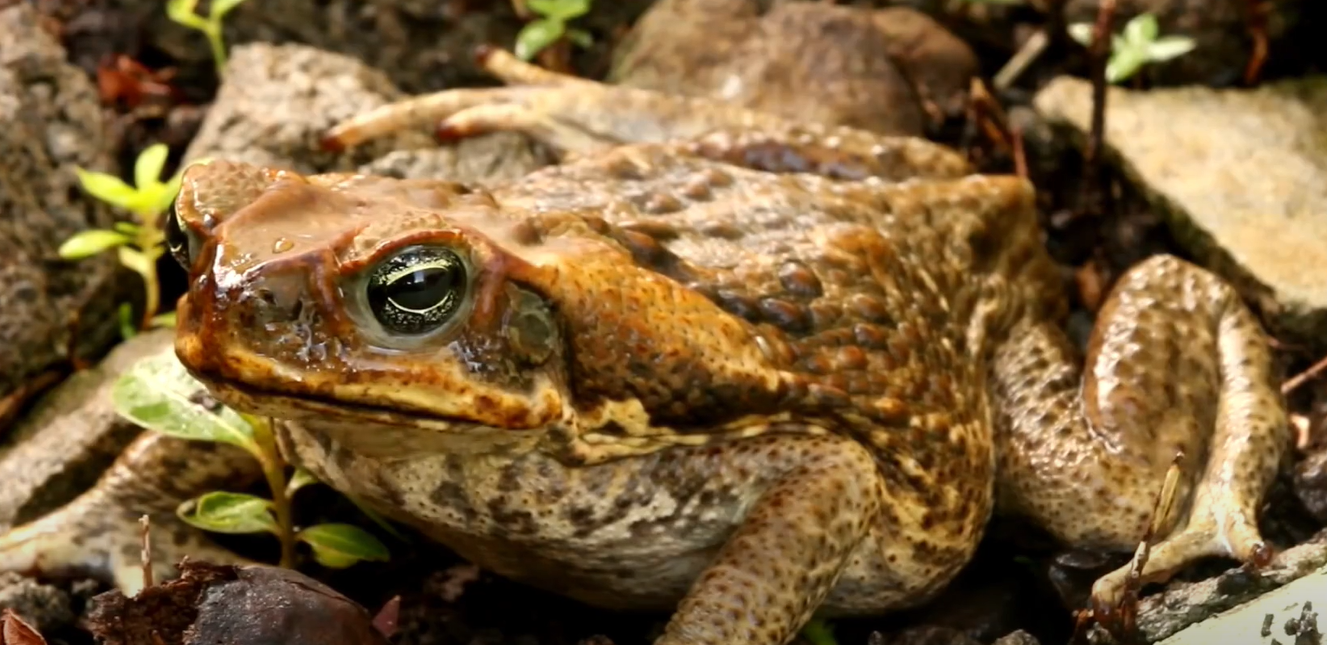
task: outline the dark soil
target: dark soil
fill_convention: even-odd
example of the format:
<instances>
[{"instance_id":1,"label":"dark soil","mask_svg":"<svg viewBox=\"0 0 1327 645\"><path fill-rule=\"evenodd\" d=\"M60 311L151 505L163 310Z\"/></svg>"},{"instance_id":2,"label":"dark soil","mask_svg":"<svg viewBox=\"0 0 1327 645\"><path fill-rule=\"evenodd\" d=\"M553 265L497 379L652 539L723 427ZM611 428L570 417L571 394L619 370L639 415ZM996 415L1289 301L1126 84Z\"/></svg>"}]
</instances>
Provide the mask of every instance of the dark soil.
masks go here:
<instances>
[{"instance_id":1,"label":"dark soil","mask_svg":"<svg viewBox=\"0 0 1327 645\"><path fill-rule=\"evenodd\" d=\"M596 610L481 573L469 583L457 583L471 574L459 560L414 536L410 544L391 542L395 561L384 565L361 565L345 571L310 570L311 574L375 612L392 598L400 595L401 624L393 642L562 645L603 634L619 645L649 642L667 616L629 616ZM1026 629L1045 643L1066 643L1072 631L1072 610L1080 606L1093 576L1120 564L1122 559L1067 558L1027 526L996 523L972 566L944 597L920 609L879 619L835 622L838 643L989 642L1016 629ZM117 155L127 170L140 150L159 140L171 145L175 165L198 127L217 88L217 76L206 56L180 61L159 49L142 33L143 21L105 1L37 0L76 62L95 78L101 76L106 112L114 117L118 136ZM1085 181L1083 157L1058 133L1027 129L1023 138L1029 174L1040 188L1049 248L1064 267L1065 286L1074 296L1076 337L1084 341L1099 299L1122 270L1157 251L1183 255L1142 200L1107 168L1097 181ZM981 58L986 81L1008 60L1021 38L1047 20L1031 8L992 12L992 20L946 15L946 25L972 45ZM1297 496L1290 468L1270 499L1264 530L1280 548L1298 543L1323 526L1326 518L1312 516ZM1004 114L1027 104L1038 85L1057 74L1087 75L1088 61L1081 46L1057 42L1014 85L996 97ZM976 122L967 119L942 125L932 136L969 152L985 171L1012 172L1016 166L1010 142L993 141ZM599 79L606 72L612 44L628 29L637 10L625 12L619 25L595 32L597 46L589 50L563 49L550 59L586 76ZM1316 445L1327 444L1327 386L1312 380L1289 396L1293 411L1310 419ZM514 31L521 24L506 2L436 0L456 11L491 12ZM363 517L323 489L301 498L305 508L333 509L319 514L359 522ZM1262 78L1303 74L1317 63L1299 56L1273 57ZM183 274L167 256L159 266L165 283L163 303L173 303L185 288ZM1291 346L1278 350L1287 375L1302 371L1317 358ZM91 642L87 634L71 627L48 634L54 642ZM1293 33L1277 46L1292 52L1303 38ZM1191 572L1194 579L1227 568L1229 563L1214 563L1208 570ZM1084 572L1067 565L1086 561L1097 566ZM472 75L458 79L467 84L490 82ZM1301 24L1322 24L1307 15Z\"/></svg>"}]
</instances>

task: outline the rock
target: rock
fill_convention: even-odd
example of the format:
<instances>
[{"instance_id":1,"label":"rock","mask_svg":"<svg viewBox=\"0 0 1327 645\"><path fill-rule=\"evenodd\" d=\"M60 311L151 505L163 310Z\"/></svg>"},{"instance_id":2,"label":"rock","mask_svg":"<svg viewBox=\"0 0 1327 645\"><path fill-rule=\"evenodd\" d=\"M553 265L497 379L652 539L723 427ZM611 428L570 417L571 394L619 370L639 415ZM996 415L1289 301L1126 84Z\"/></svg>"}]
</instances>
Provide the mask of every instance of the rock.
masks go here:
<instances>
[{"instance_id":1,"label":"rock","mask_svg":"<svg viewBox=\"0 0 1327 645\"><path fill-rule=\"evenodd\" d=\"M1253 39L1249 37L1249 27L1255 23L1254 10L1268 10L1265 32L1270 42L1271 58L1279 59L1285 55L1297 55L1294 50L1300 48L1286 37L1300 20L1306 3L1302 0L1283 0L1258 8L1247 0L1118 0L1114 23L1117 34L1130 19L1143 13L1151 13L1157 17L1161 35L1183 35L1195 39L1196 47L1192 53L1143 69L1152 82L1168 85L1228 86L1240 82L1253 53ZM1063 9L1067 24L1095 22L1102 0L1067 0Z\"/></svg>"},{"instance_id":2,"label":"rock","mask_svg":"<svg viewBox=\"0 0 1327 645\"><path fill-rule=\"evenodd\" d=\"M993 642L993 645L1040 645L1039 640L1028 632L1022 630L1018 630L1002 637Z\"/></svg>"},{"instance_id":3,"label":"rock","mask_svg":"<svg viewBox=\"0 0 1327 645\"><path fill-rule=\"evenodd\" d=\"M38 630L45 630L70 624L76 618L71 606L71 599L68 593L50 585L42 584L15 573L2 572L0 576L0 608L11 609Z\"/></svg>"},{"instance_id":4,"label":"rock","mask_svg":"<svg viewBox=\"0 0 1327 645\"><path fill-rule=\"evenodd\" d=\"M115 412L111 398L111 390L117 377L142 357L173 350L174 330L158 329L134 337L118 346L97 366L74 374L35 403L33 410L15 428L14 432L0 448L0 477L4 493L0 498L0 531L37 518L67 503L92 485L140 431L137 426L120 419Z\"/></svg>"},{"instance_id":5,"label":"rock","mask_svg":"<svg viewBox=\"0 0 1327 645\"><path fill-rule=\"evenodd\" d=\"M1295 493L1308 512L1318 521L1327 524L1327 448L1321 448L1312 452L1294 466L1293 482Z\"/></svg>"},{"instance_id":6,"label":"rock","mask_svg":"<svg viewBox=\"0 0 1327 645\"><path fill-rule=\"evenodd\" d=\"M179 579L146 589L131 598L115 590L93 598L83 624L105 645L131 645L154 642L187 645L262 645L275 642L290 645L387 645L387 639L374 628L372 618L364 608L318 581L296 571L266 566L221 566L198 562L183 562Z\"/></svg>"},{"instance_id":7,"label":"rock","mask_svg":"<svg viewBox=\"0 0 1327 645\"><path fill-rule=\"evenodd\" d=\"M2 431L31 396L55 379L41 377L66 363L71 327L78 321L74 349L81 356L96 355L116 339L115 254L107 254L76 263L61 261L56 251L69 236L89 228L109 227L113 221L109 208L83 196L75 174L75 166L115 173L103 132L103 121L95 88L83 72L65 61L65 53L56 40L39 26L38 15L29 3L15 3L0 10L0 124L0 225L0 291L5 303L0 309L0 427ZM134 278L128 277L120 282L138 288Z\"/></svg>"},{"instance_id":8,"label":"rock","mask_svg":"<svg viewBox=\"0 0 1327 645\"><path fill-rule=\"evenodd\" d=\"M1323 599L1324 569L1327 564L1327 531L1323 531L1308 541L1278 554L1266 568L1258 572L1251 572L1241 568L1232 569L1214 578L1194 583L1173 583L1165 591L1143 598L1139 603L1137 626L1146 643L1154 643L1168 638L1197 623L1248 602L1262 608L1260 597L1271 596L1278 589L1307 578L1309 590L1316 589L1317 599ZM1216 640L1189 640L1185 643L1220 642L1260 643L1258 639L1237 639L1223 638ZM1292 597L1304 592L1305 584L1288 593ZM1327 601L1319 600L1326 608Z\"/></svg>"},{"instance_id":9,"label":"rock","mask_svg":"<svg viewBox=\"0 0 1327 645\"><path fill-rule=\"evenodd\" d=\"M651 7L619 48L608 80L624 85L686 95L715 97L751 108L800 119L858 127L893 134L922 135L930 124L922 102L929 102L944 116L962 115L969 83L978 70L977 59L968 46L926 15L907 8L875 9L803 2L778 3L764 11L759 0L662 0Z\"/></svg>"},{"instance_id":10,"label":"rock","mask_svg":"<svg viewBox=\"0 0 1327 645\"><path fill-rule=\"evenodd\" d=\"M197 136L186 153L186 161L207 157L290 168L305 173L336 171L360 171L404 177L431 177L479 183L492 179L520 176L547 163L547 158L523 135L500 132L441 148L425 130L403 132L355 148L343 154L323 153L317 144L328 128L346 118L406 97L385 75L350 57L300 45L276 45L257 43L234 48L227 76Z\"/></svg>"},{"instance_id":11,"label":"rock","mask_svg":"<svg viewBox=\"0 0 1327 645\"><path fill-rule=\"evenodd\" d=\"M1315 572L1257 599L1192 626L1162 641L1157 645L1203 645L1220 642L1257 643L1322 643L1327 623L1321 616L1327 609L1327 565Z\"/></svg>"},{"instance_id":12,"label":"rock","mask_svg":"<svg viewBox=\"0 0 1327 645\"><path fill-rule=\"evenodd\" d=\"M1319 349L1327 348L1327 191L1322 180L1322 168L1327 166L1327 122L1320 117L1327 109L1327 77L1315 77L1266 85L1254 90L1215 90L1197 87L1140 92L1112 88L1107 99L1106 144L1128 178L1165 218L1174 236L1194 259L1234 283L1282 340ZM1072 130L1081 144L1086 139L1090 115L1090 86L1084 81L1066 77L1054 80L1036 96L1035 107L1053 123Z\"/></svg>"}]
</instances>

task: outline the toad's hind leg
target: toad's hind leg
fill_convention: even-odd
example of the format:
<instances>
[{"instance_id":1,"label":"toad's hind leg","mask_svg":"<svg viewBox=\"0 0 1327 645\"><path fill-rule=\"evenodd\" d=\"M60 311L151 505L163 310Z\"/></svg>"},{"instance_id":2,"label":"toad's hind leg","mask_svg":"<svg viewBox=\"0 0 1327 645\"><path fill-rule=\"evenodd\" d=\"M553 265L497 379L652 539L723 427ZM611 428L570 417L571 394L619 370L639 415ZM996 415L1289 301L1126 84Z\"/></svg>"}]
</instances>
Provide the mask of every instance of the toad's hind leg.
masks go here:
<instances>
[{"instance_id":1,"label":"toad's hind leg","mask_svg":"<svg viewBox=\"0 0 1327 645\"><path fill-rule=\"evenodd\" d=\"M814 172L846 179L860 179L871 175L897 181L917 176L958 177L972 172L965 159L951 150L919 138L882 135L858 129L804 123L717 100L605 84L547 71L520 61L500 50L493 50L481 60L486 70L510 84L506 87L451 89L385 105L336 125L325 135L324 146L340 150L409 127L440 121L439 132L451 140L500 131L519 131L569 155L582 155L629 143L696 142L679 150L777 172Z\"/></svg>"},{"instance_id":2,"label":"toad's hind leg","mask_svg":"<svg viewBox=\"0 0 1327 645\"><path fill-rule=\"evenodd\" d=\"M993 374L1000 442L1000 503L1005 509L1031 516L1065 542L1083 547L1131 550L1143 538L1167 472L1177 453L1183 453L1182 474L1171 516L1162 520L1155 545L1142 572L1144 581L1163 581L1192 561L1209 556L1227 556L1246 562L1264 562L1270 553L1257 528L1258 509L1289 441L1287 418L1273 377L1270 350L1260 327L1233 288L1205 270L1167 255L1147 260L1124 275L1101 312L1088 351L1086 373L1080 376L1065 336L1051 323L1021 323L995 354ZM1098 605L1112 606L1120 599L1127 568L1100 578L1092 593Z\"/></svg>"},{"instance_id":3,"label":"toad's hind leg","mask_svg":"<svg viewBox=\"0 0 1327 645\"><path fill-rule=\"evenodd\" d=\"M216 563L239 563L245 560L207 540L198 530L187 525L174 514L179 503L208 491L248 485L261 475L255 460L243 450L224 444L185 441L146 431L130 445L92 489L52 513L0 535L0 570L49 575L85 575L111 582L124 593L132 594L142 587L140 516L150 516L153 575L158 580L174 577L176 564L184 557Z\"/></svg>"}]
</instances>

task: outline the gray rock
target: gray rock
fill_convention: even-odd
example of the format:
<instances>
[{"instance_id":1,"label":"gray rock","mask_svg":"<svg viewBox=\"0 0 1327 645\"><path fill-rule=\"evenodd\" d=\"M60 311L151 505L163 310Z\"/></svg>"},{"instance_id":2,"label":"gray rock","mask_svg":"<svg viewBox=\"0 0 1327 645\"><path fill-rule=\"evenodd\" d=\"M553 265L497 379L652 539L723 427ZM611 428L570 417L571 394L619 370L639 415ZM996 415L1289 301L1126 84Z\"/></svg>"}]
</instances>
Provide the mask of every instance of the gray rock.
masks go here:
<instances>
[{"instance_id":1,"label":"gray rock","mask_svg":"<svg viewBox=\"0 0 1327 645\"><path fill-rule=\"evenodd\" d=\"M338 171L359 171L403 177L430 177L480 183L490 179L516 177L547 163L547 157L524 135L502 133L465 140L453 146L439 147L426 130L411 130L370 142L339 155L319 150L318 142L331 126L347 118L407 97L383 74L352 58L306 46L257 43L234 48L226 78L199 132L186 154L186 161L207 157L287 168L303 173Z\"/></svg>"},{"instance_id":2,"label":"gray rock","mask_svg":"<svg viewBox=\"0 0 1327 645\"><path fill-rule=\"evenodd\" d=\"M1189 627L1216 615L1233 615L1248 608L1255 613L1259 624L1263 621L1264 598L1271 598L1271 603L1277 606L1278 630L1288 616L1284 612L1303 593L1316 594L1318 612L1327 607L1327 577L1322 569L1327 565L1327 530L1304 543L1279 553L1267 567L1260 571L1254 572L1239 568L1229 570L1221 575L1201 582L1171 584L1165 591L1143 598L1139 604L1138 627L1146 642L1153 643L1169 638ZM1187 640L1174 642L1195 643L1209 642L1254 643L1265 642L1255 639L1227 638L1225 632L1220 632L1224 638L1213 640ZM1291 587L1290 591L1279 594L1275 590ZM1292 637L1281 642L1297 642ZM1226 623L1233 629L1236 623Z\"/></svg>"},{"instance_id":3,"label":"gray rock","mask_svg":"<svg viewBox=\"0 0 1327 645\"><path fill-rule=\"evenodd\" d=\"M11 572L2 572L0 576L0 608L11 609L38 631L71 624L75 618L71 605L70 594L56 587L44 584Z\"/></svg>"},{"instance_id":4,"label":"gray rock","mask_svg":"<svg viewBox=\"0 0 1327 645\"><path fill-rule=\"evenodd\" d=\"M760 0L662 0L653 5L615 52L615 64L608 80L619 84L685 95L716 97L732 103L792 118L867 129L885 133L921 136L929 125L923 99L943 116L960 116L966 108L969 83L978 70L978 59L967 45L925 14L906 8L875 9L804 2L767 3Z\"/></svg>"},{"instance_id":5,"label":"gray rock","mask_svg":"<svg viewBox=\"0 0 1327 645\"><path fill-rule=\"evenodd\" d=\"M1264 595L1253 601L1194 625L1160 642L1159 645L1202 645L1219 642L1231 642L1272 645L1276 643L1323 643L1322 636L1327 630L1327 621L1321 617L1327 606L1327 566L1316 571L1286 586Z\"/></svg>"},{"instance_id":6,"label":"gray rock","mask_svg":"<svg viewBox=\"0 0 1327 645\"><path fill-rule=\"evenodd\" d=\"M0 431L5 427L27 399L41 389L42 375L66 363L71 328L78 321L73 350L84 356L102 351L116 336L114 275L116 264L113 253L75 263L64 262L56 251L67 238L84 229L109 227L113 221L109 208L82 195L74 170L76 166L116 173L103 132L104 125L95 87L81 70L68 64L60 44L38 25L38 17L30 3L20 3L0 9L0 144L0 294L5 299L0 311Z\"/></svg>"},{"instance_id":7,"label":"gray rock","mask_svg":"<svg viewBox=\"0 0 1327 645\"><path fill-rule=\"evenodd\" d=\"M1254 90L1215 90L1198 87L1141 92L1112 88L1107 101L1106 146L1126 175L1166 219L1173 234L1193 258L1235 284L1277 334L1287 341L1321 349L1327 346L1327 188L1322 175L1327 160L1327 78L1315 77L1266 85ZM1035 107L1052 122L1071 129L1080 143L1086 140L1090 115L1090 85L1068 77L1054 80L1035 99Z\"/></svg>"},{"instance_id":8,"label":"gray rock","mask_svg":"<svg viewBox=\"0 0 1327 645\"><path fill-rule=\"evenodd\" d=\"M1039 639L1027 632L1022 630L1018 630L1002 637L994 641L993 645L1040 645Z\"/></svg>"},{"instance_id":9,"label":"gray rock","mask_svg":"<svg viewBox=\"0 0 1327 645\"><path fill-rule=\"evenodd\" d=\"M63 505L90 487L140 431L137 426L122 420L116 415L111 398L111 390L117 377L141 358L173 350L174 329L158 329L137 336L119 345L98 366L78 372L37 401L32 411L17 425L5 444L0 446L0 481L3 485L0 501L0 531L37 518Z\"/></svg>"}]
</instances>

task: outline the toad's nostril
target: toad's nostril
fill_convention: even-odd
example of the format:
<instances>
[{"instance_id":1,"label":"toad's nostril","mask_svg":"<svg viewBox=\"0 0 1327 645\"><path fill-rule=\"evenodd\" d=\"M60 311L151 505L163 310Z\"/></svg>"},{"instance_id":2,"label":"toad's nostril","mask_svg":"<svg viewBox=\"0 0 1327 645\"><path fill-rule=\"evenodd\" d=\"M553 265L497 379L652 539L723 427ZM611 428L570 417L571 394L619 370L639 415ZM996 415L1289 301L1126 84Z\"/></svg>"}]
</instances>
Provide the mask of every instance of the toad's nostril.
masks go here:
<instances>
[{"instance_id":1,"label":"toad's nostril","mask_svg":"<svg viewBox=\"0 0 1327 645\"><path fill-rule=\"evenodd\" d=\"M257 327L270 329L277 327L300 323L307 310L305 301L309 296L305 281L295 276L289 278L268 276L262 280L263 286L250 288L240 295L240 304L247 313L245 323Z\"/></svg>"}]
</instances>

